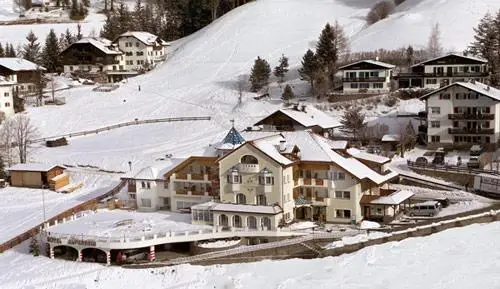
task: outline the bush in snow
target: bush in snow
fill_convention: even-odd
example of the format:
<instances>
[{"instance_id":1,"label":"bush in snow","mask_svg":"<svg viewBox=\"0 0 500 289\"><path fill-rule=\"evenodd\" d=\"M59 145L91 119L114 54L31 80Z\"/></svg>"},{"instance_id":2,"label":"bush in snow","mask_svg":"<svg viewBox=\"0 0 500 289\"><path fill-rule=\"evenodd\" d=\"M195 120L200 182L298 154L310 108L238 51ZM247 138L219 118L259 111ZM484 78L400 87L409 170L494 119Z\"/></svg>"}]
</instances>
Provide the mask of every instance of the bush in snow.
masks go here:
<instances>
[{"instance_id":1,"label":"bush in snow","mask_svg":"<svg viewBox=\"0 0 500 289\"><path fill-rule=\"evenodd\" d=\"M382 1L375 4L366 17L366 20L369 25L373 24L379 21L388 17L394 10L395 4L391 1Z\"/></svg>"},{"instance_id":2,"label":"bush in snow","mask_svg":"<svg viewBox=\"0 0 500 289\"><path fill-rule=\"evenodd\" d=\"M384 103L386 106L391 107L395 106L398 101L399 100L395 97L393 96L389 96L385 99Z\"/></svg>"},{"instance_id":3,"label":"bush in snow","mask_svg":"<svg viewBox=\"0 0 500 289\"><path fill-rule=\"evenodd\" d=\"M296 97L295 96L291 87L287 84L282 95L282 100L287 104L289 104L289 102L292 98Z\"/></svg>"},{"instance_id":4,"label":"bush in snow","mask_svg":"<svg viewBox=\"0 0 500 289\"><path fill-rule=\"evenodd\" d=\"M29 247L29 252L34 256L39 256L40 252L39 244L37 239L36 236L33 236L31 239Z\"/></svg>"},{"instance_id":5,"label":"bush in snow","mask_svg":"<svg viewBox=\"0 0 500 289\"><path fill-rule=\"evenodd\" d=\"M251 91L256 92L265 86L268 82L270 76L271 70L269 63L264 59L257 57L252 68L250 76L251 87Z\"/></svg>"}]
</instances>

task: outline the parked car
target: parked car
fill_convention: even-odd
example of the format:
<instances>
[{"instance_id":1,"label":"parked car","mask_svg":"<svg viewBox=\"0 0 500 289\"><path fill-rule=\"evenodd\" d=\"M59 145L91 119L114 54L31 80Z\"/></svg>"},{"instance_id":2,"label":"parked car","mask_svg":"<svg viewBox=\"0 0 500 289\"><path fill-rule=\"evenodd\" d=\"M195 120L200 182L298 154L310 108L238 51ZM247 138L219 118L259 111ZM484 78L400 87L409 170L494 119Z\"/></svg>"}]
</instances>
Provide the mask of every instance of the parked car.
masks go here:
<instances>
[{"instance_id":1,"label":"parked car","mask_svg":"<svg viewBox=\"0 0 500 289\"><path fill-rule=\"evenodd\" d=\"M470 169L479 169L480 167L480 163L478 158L476 157L472 157L470 158L469 159L469 160L467 164L467 167Z\"/></svg>"},{"instance_id":2,"label":"parked car","mask_svg":"<svg viewBox=\"0 0 500 289\"><path fill-rule=\"evenodd\" d=\"M482 150L482 146L480 145L473 145L470 149L470 156L479 156L481 154Z\"/></svg>"},{"instance_id":3,"label":"parked car","mask_svg":"<svg viewBox=\"0 0 500 289\"><path fill-rule=\"evenodd\" d=\"M425 201L427 202L420 203L413 205L410 209L410 216L432 216L430 217L437 215L441 209L441 204L437 201Z\"/></svg>"},{"instance_id":4,"label":"parked car","mask_svg":"<svg viewBox=\"0 0 500 289\"><path fill-rule=\"evenodd\" d=\"M418 157L415 162L417 165L424 166L428 164L428 159L424 157Z\"/></svg>"}]
</instances>

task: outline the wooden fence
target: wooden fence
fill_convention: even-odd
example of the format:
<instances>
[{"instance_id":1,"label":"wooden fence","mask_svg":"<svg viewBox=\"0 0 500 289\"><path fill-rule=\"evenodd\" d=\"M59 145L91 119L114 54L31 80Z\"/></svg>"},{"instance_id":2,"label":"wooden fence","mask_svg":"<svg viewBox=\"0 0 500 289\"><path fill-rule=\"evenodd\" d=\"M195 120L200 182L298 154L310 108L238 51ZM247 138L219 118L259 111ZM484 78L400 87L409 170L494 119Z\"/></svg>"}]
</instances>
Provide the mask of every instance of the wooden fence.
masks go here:
<instances>
[{"instance_id":1,"label":"wooden fence","mask_svg":"<svg viewBox=\"0 0 500 289\"><path fill-rule=\"evenodd\" d=\"M114 129L135 125L156 123L175 122L192 121L196 121L211 120L211 116L206 116L202 117L184 117L166 118L150 119L142 120L136 119L133 121L125 122L113 125L102 127L97 129L91 130L82 131L73 133L63 134L55 136L47 137L36 139L32 141L34 143L39 142L43 142L49 140L65 137L70 137L85 136L91 134L96 134Z\"/></svg>"},{"instance_id":2,"label":"wooden fence","mask_svg":"<svg viewBox=\"0 0 500 289\"><path fill-rule=\"evenodd\" d=\"M412 167L420 169L437 171L448 172L454 172L472 174L487 174L500 175L500 172L496 170L490 170L471 168L459 166L445 165L429 164L413 162L414 161L407 160L407 166Z\"/></svg>"},{"instance_id":3,"label":"wooden fence","mask_svg":"<svg viewBox=\"0 0 500 289\"><path fill-rule=\"evenodd\" d=\"M71 208L45 221L45 223L51 224L55 224L56 220L58 222L75 214L82 211L88 210L97 206L100 201L107 198L115 195L119 193L126 185L126 181L121 181L118 185L106 193L93 199L87 201ZM14 247L36 235L40 232L40 228L45 224L41 223L34 227L1 244L0 245L0 253L2 253L9 249Z\"/></svg>"}]
</instances>

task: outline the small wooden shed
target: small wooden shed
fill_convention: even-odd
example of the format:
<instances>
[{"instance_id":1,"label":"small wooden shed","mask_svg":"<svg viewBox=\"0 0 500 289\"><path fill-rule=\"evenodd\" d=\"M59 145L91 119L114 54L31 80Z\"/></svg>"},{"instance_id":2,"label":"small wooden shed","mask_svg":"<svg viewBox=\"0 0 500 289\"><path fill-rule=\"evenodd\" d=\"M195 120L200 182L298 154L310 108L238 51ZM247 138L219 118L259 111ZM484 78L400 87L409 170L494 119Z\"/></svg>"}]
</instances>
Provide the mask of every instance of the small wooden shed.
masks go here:
<instances>
[{"instance_id":1,"label":"small wooden shed","mask_svg":"<svg viewBox=\"0 0 500 289\"><path fill-rule=\"evenodd\" d=\"M65 167L58 165L53 165L34 163L28 163L26 164L17 164L7 169L10 173L11 186L19 187L38 188L49 188L52 190L56 190L69 184L69 175L65 171Z\"/></svg>"}]
</instances>

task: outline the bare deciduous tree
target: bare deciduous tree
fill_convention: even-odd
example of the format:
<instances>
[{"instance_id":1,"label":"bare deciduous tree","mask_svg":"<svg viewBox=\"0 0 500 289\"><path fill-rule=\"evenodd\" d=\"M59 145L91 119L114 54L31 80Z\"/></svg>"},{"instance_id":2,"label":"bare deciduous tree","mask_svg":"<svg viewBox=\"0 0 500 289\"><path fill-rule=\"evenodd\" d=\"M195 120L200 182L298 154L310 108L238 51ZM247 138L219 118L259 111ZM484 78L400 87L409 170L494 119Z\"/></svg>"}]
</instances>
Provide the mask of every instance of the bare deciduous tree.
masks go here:
<instances>
[{"instance_id":1,"label":"bare deciduous tree","mask_svg":"<svg viewBox=\"0 0 500 289\"><path fill-rule=\"evenodd\" d=\"M439 23L436 23L432 28L431 33L429 37L427 49L427 53L429 58L435 58L441 56L443 53L443 48L441 44Z\"/></svg>"},{"instance_id":2,"label":"bare deciduous tree","mask_svg":"<svg viewBox=\"0 0 500 289\"><path fill-rule=\"evenodd\" d=\"M410 149L414 147L416 143L416 132L410 120L407 125L402 125L399 130L400 134L400 145L399 143L400 149L401 157L404 158L404 154L407 149Z\"/></svg>"},{"instance_id":3,"label":"bare deciduous tree","mask_svg":"<svg viewBox=\"0 0 500 289\"><path fill-rule=\"evenodd\" d=\"M12 130L14 142L18 152L19 158L20 163L26 163L29 151L32 147L33 142L39 135L38 129L34 126L29 117L26 113L19 113L12 117Z\"/></svg>"},{"instance_id":4,"label":"bare deciduous tree","mask_svg":"<svg viewBox=\"0 0 500 289\"><path fill-rule=\"evenodd\" d=\"M3 159L9 167L13 165L14 161L14 150L13 143L15 142L13 126L13 122L12 118L2 121L2 126L0 130L1 147Z\"/></svg>"},{"instance_id":5,"label":"bare deciduous tree","mask_svg":"<svg viewBox=\"0 0 500 289\"><path fill-rule=\"evenodd\" d=\"M240 107L242 103L243 93L245 89L247 81L246 82L246 78L244 75L239 75L235 84L236 89L238 94L238 99L237 106L235 107Z\"/></svg>"},{"instance_id":6,"label":"bare deciduous tree","mask_svg":"<svg viewBox=\"0 0 500 289\"><path fill-rule=\"evenodd\" d=\"M217 12L221 1L219 0L210 0L210 6L212 18L212 22L213 21L217 19Z\"/></svg>"}]
</instances>

